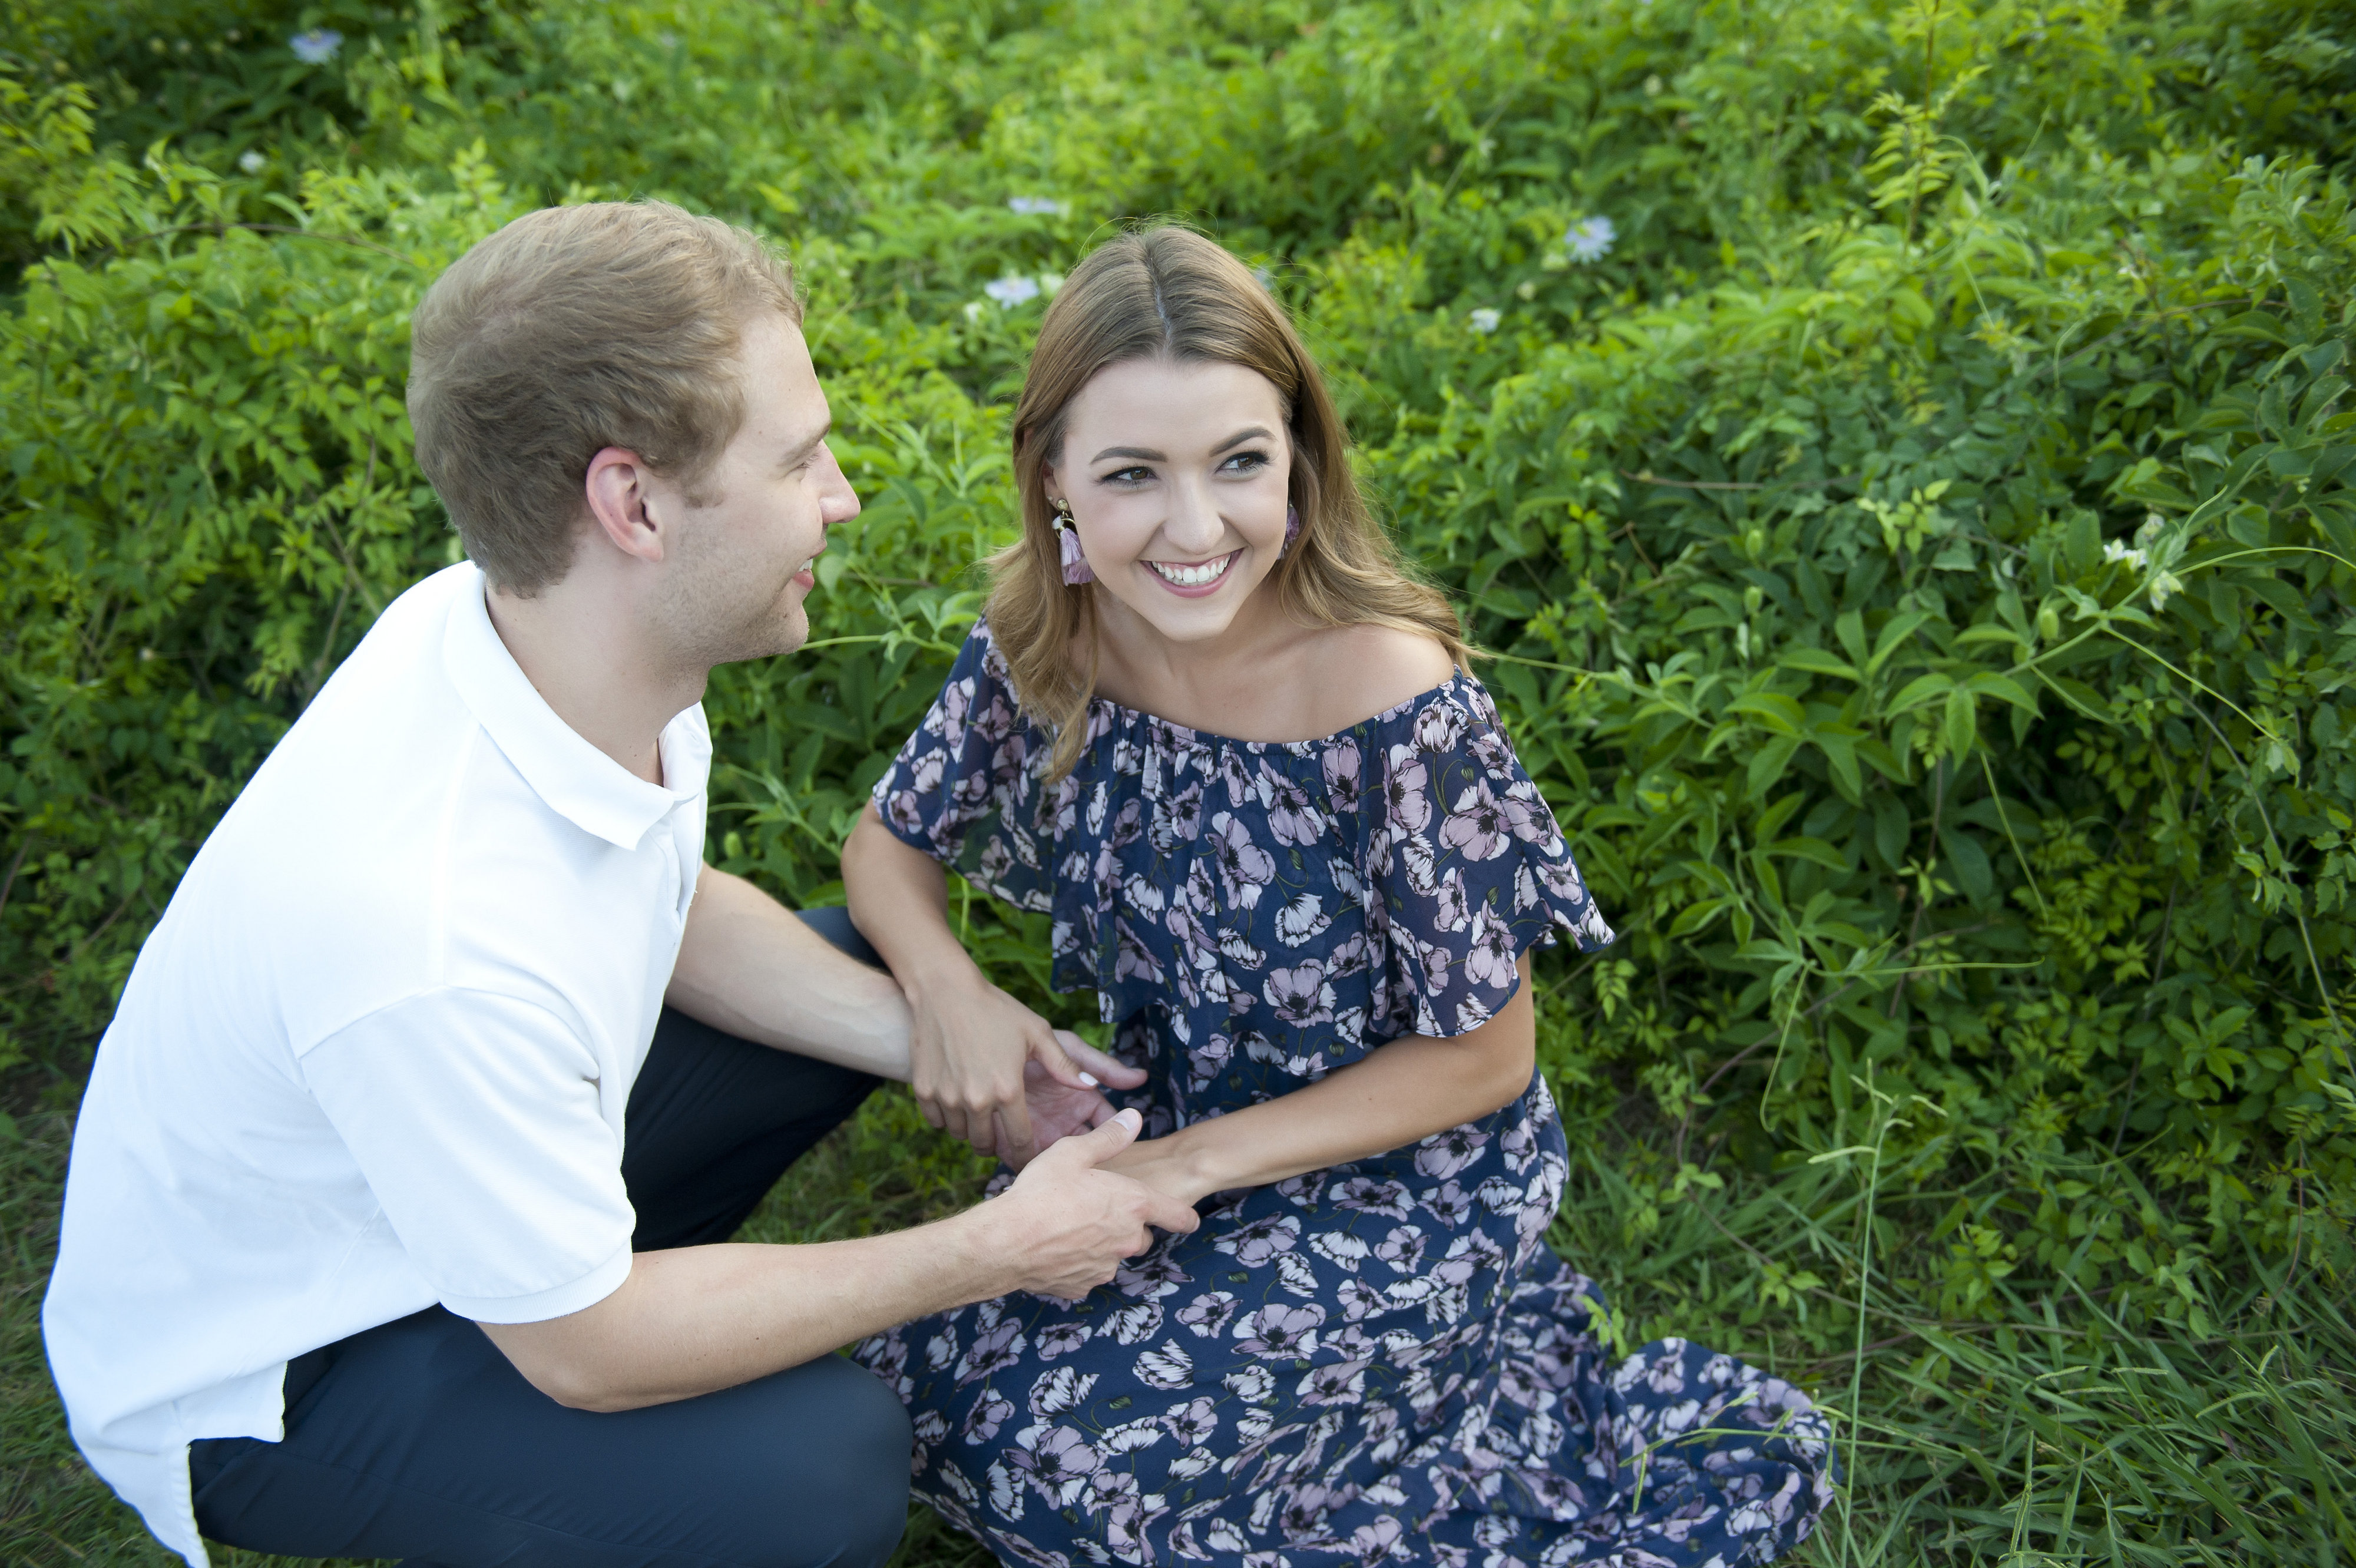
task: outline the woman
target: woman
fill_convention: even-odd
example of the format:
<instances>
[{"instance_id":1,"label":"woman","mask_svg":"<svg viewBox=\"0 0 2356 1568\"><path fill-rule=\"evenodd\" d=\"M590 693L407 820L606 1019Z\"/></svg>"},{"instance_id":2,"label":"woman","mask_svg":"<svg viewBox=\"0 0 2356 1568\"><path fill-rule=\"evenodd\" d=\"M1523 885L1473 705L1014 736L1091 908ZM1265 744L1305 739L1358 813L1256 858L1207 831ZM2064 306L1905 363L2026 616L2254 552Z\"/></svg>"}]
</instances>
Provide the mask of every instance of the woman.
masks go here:
<instances>
[{"instance_id":1,"label":"woman","mask_svg":"<svg viewBox=\"0 0 2356 1568\"><path fill-rule=\"evenodd\" d=\"M983 979L947 926L942 862L1012 904L1054 914L1055 984L1096 989L1121 1064L1082 1057L1145 1112L1145 1135L1114 1164L1201 1209L1200 1230L1160 1242L1082 1301L1009 1297L905 1326L857 1351L912 1407L918 1493L1012 1562L1625 1563L1764 1563L1806 1535L1832 1486L1826 1422L1794 1388L1676 1339L1610 1367L1590 1326L1596 1293L1542 1244L1566 1176L1566 1142L1535 1057L1529 953L1566 935L1582 950L1611 941L1552 817L1504 736L1445 599L1408 576L1352 483L1342 429L1319 374L1281 311L1238 262L1197 235L1167 227L1115 239L1076 270L1046 314L1016 415L1014 464L1026 533L992 562L993 595L935 706L880 783L843 858L853 918L902 982L916 1012L915 1088L933 1122L1018 1162L1031 1152L1020 1105L1025 1072L1083 1081L1052 1028Z\"/></svg>"}]
</instances>

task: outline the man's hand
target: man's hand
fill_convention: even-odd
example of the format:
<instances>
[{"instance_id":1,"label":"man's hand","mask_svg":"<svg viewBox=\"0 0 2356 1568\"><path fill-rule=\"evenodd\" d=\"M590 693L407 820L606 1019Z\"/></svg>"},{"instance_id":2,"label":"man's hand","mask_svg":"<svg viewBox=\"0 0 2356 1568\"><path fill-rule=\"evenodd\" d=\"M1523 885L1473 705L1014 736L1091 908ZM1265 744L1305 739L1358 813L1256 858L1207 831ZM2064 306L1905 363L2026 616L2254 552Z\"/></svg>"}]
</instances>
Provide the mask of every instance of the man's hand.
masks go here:
<instances>
[{"instance_id":1,"label":"man's hand","mask_svg":"<svg viewBox=\"0 0 2356 1568\"><path fill-rule=\"evenodd\" d=\"M1065 1090L1094 1093L1066 1042L1078 1043L985 979L968 961L950 981L911 984L907 994L914 1015L910 1043L911 1088L928 1123L1019 1167L1053 1139L1033 1125L1029 1087L1031 1068ZM1070 1106L1064 1103L1058 1115L1067 1122Z\"/></svg>"},{"instance_id":2,"label":"man's hand","mask_svg":"<svg viewBox=\"0 0 2356 1568\"><path fill-rule=\"evenodd\" d=\"M1125 1110L1087 1133L1062 1139L1032 1160L1010 1188L973 1214L1002 1231L1004 1247L1018 1273L1013 1288L1074 1301L1113 1278L1121 1259L1147 1250L1152 1243L1151 1227L1186 1234L1200 1224L1194 1209L1144 1185L1100 1167L1133 1142L1142 1121L1136 1110Z\"/></svg>"}]
</instances>

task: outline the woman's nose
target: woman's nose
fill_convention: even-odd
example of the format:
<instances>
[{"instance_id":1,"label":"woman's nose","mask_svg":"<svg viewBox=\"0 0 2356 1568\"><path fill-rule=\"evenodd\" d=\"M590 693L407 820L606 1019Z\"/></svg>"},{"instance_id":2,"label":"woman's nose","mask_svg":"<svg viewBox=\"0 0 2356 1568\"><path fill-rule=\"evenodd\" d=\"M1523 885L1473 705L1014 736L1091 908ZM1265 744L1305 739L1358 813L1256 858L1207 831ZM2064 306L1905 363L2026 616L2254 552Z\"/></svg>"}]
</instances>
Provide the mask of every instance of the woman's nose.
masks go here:
<instances>
[{"instance_id":1,"label":"woman's nose","mask_svg":"<svg viewBox=\"0 0 2356 1568\"><path fill-rule=\"evenodd\" d=\"M1179 485L1161 532L1172 548L1192 554L1205 554L1224 542L1227 528L1206 486Z\"/></svg>"}]
</instances>

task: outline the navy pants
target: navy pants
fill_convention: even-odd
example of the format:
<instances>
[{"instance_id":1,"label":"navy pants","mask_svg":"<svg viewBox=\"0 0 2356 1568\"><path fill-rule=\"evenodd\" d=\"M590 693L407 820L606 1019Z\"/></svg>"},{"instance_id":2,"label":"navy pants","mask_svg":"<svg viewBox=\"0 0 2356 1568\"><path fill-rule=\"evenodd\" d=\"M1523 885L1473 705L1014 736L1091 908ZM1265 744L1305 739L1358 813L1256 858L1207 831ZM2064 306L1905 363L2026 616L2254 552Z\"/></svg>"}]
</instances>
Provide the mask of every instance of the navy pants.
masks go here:
<instances>
[{"instance_id":1,"label":"navy pants","mask_svg":"<svg viewBox=\"0 0 2356 1568\"><path fill-rule=\"evenodd\" d=\"M894 1391L855 1364L833 1356L710 1395L637 1410L599 1414L563 1407L529 1385L475 1324L434 1307L329 1345L289 1363L284 1442L218 1437L191 1444L190 1473L201 1533L223 1544L300 1557L406 1558L412 1568L870 1568L889 1557L905 1521L911 1440L907 1417ZM637 1216L634 1251L725 1241L791 1162L856 1109L876 1080L847 1069L746 1043L666 1008L628 1105L623 1174ZM838 947L876 962L840 909L804 915Z\"/></svg>"}]
</instances>

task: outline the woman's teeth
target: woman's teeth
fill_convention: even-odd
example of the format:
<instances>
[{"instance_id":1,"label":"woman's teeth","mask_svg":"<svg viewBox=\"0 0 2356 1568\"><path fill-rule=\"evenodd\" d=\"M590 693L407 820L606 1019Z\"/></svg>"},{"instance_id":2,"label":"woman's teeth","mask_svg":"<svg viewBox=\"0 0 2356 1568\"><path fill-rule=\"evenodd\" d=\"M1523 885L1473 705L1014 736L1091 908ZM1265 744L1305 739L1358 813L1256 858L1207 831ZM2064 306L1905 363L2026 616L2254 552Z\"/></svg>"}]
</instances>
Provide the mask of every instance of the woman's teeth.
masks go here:
<instances>
[{"instance_id":1,"label":"woman's teeth","mask_svg":"<svg viewBox=\"0 0 2356 1568\"><path fill-rule=\"evenodd\" d=\"M1145 563L1160 575L1175 585L1190 587L1205 585L1218 580L1234 562L1235 554L1231 553L1213 561L1185 565L1150 561Z\"/></svg>"}]
</instances>

